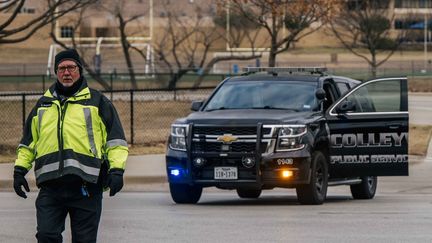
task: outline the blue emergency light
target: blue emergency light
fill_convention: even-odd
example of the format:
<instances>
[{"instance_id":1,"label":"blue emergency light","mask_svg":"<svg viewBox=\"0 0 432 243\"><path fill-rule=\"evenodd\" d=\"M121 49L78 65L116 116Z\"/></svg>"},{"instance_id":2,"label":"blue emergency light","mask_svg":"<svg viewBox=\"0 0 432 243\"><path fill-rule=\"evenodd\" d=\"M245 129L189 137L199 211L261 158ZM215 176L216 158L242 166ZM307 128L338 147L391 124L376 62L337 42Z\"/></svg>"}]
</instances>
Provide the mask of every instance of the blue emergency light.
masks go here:
<instances>
[{"instance_id":1,"label":"blue emergency light","mask_svg":"<svg viewBox=\"0 0 432 243\"><path fill-rule=\"evenodd\" d=\"M180 170L178 169L171 169L170 172L171 175L175 176L179 176L180 174Z\"/></svg>"}]
</instances>

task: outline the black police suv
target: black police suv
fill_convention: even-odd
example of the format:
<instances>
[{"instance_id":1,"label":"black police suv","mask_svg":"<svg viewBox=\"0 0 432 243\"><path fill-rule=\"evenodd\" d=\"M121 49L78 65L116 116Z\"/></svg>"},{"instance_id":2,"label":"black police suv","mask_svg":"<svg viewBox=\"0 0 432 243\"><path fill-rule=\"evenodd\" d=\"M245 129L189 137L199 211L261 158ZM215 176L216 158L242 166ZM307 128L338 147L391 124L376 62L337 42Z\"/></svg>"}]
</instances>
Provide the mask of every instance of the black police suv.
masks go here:
<instances>
[{"instance_id":1,"label":"black police suv","mask_svg":"<svg viewBox=\"0 0 432 243\"><path fill-rule=\"evenodd\" d=\"M222 189L236 189L240 198L258 198L263 190L279 187L296 189L298 200L301 204L322 204L326 197L328 186L341 185L349 185L354 199L370 199L374 197L377 186L377 176L395 176L408 175L408 118L407 78L403 77L382 78L363 82L344 77L327 75L322 68L248 68L243 76L227 78L219 85L205 102L197 101L192 103L193 113L172 123L166 156L166 166L172 199L177 203L197 203L201 196L203 187L216 187Z\"/></svg>"}]
</instances>

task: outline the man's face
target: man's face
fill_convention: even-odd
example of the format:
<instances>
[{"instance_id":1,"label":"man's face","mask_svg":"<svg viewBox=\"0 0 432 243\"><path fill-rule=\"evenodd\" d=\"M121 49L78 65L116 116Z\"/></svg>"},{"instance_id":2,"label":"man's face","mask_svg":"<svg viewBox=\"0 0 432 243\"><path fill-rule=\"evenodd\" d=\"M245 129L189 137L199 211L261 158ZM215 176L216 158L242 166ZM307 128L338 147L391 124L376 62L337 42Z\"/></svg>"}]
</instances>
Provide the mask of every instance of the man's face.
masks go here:
<instances>
[{"instance_id":1,"label":"man's face","mask_svg":"<svg viewBox=\"0 0 432 243\"><path fill-rule=\"evenodd\" d=\"M71 60L65 60L59 63L57 70L57 77L60 83L65 87L71 87L80 77L79 68L75 62Z\"/></svg>"}]
</instances>

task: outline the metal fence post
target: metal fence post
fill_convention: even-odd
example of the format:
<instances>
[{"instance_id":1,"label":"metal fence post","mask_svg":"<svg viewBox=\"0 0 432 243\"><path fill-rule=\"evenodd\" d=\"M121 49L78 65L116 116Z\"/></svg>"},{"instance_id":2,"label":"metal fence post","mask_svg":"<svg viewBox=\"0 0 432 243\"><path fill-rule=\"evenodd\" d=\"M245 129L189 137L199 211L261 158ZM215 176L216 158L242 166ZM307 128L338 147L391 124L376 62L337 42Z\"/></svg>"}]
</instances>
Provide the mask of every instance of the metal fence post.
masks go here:
<instances>
[{"instance_id":1,"label":"metal fence post","mask_svg":"<svg viewBox=\"0 0 432 243\"><path fill-rule=\"evenodd\" d=\"M110 87L112 91L113 89L113 74L111 71L110 76Z\"/></svg>"},{"instance_id":2,"label":"metal fence post","mask_svg":"<svg viewBox=\"0 0 432 243\"><path fill-rule=\"evenodd\" d=\"M26 112L26 104L25 106L26 100L26 94L22 94L22 115L23 133L25 128Z\"/></svg>"},{"instance_id":3,"label":"metal fence post","mask_svg":"<svg viewBox=\"0 0 432 243\"><path fill-rule=\"evenodd\" d=\"M415 69L414 65L414 61L411 61L411 75L414 76Z\"/></svg>"},{"instance_id":4,"label":"metal fence post","mask_svg":"<svg viewBox=\"0 0 432 243\"><path fill-rule=\"evenodd\" d=\"M130 90L130 131L131 143L133 146L134 142L134 108L133 101L134 91L132 90Z\"/></svg>"},{"instance_id":5,"label":"metal fence post","mask_svg":"<svg viewBox=\"0 0 432 243\"><path fill-rule=\"evenodd\" d=\"M174 101L176 101L176 93L178 78L178 74L176 73L175 72L173 77L174 81L174 84L172 86L174 87L170 87L171 85L170 83L168 88L174 89Z\"/></svg>"},{"instance_id":6,"label":"metal fence post","mask_svg":"<svg viewBox=\"0 0 432 243\"><path fill-rule=\"evenodd\" d=\"M113 89L114 91L113 86L113 74L111 71L110 76L110 98L112 102L113 99Z\"/></svg>"},{"instance_id":7,"label":"metal fence post","mask_svg":"<svg viewBox=\"0 0 432 243\"><path fill-rule=\"evenodd\" d=\"M42 78L42 91L45 91L45 75L43 75Z\"/></svg>"}]
</instances>

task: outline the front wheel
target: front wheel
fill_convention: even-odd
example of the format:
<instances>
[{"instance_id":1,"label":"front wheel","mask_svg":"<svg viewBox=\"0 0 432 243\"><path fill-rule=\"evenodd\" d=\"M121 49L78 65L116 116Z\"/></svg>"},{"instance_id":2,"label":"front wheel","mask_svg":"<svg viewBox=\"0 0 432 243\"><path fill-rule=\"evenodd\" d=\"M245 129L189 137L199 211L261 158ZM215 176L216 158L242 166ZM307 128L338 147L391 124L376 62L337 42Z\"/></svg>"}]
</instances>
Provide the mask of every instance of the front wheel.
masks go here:
<instances>
[{"instance_id":1,"label":"front wheel","mask_svg":"<svg viewBox=\"0 0 432 243\"><path fill-rule=\"evenodd\" d=\"M262 190L260 189L237 189L237 193L240 198L258 198L261 194Z\"/></svg>"},{"instance_id":2,"label":"front wheel","mask_svg":"<svg viewBox=\"0 0 432 243\"><path fill-rule=\"evenodd\" d=\"M170 192L171 196L174 202L180 204L196 204L199 200L201 196L202 192L202 188L201 186L193 185L193 186L186 184L177 184L171 183L169 184Z\"/></svg>"},{"instance_id":3,"label":"front wheel","mask_svg":"<svg viewBox=\"0 0 432 243\"><path fill-rule=\"evenodd\" d=\"M325 201L327 192L328 182L328 168L326 159L323 153L319 151L313 153L312 157L311 172L311 176L310 183L303 185L299 185L296 189L298 201L302 204L313 205L317 205L321 204Z\"/></svg>"},{"instance_id":4,"label":"front wheel","mask_svg":"<svg viewBox=\"0 0 432 243\"><path fill-rule=\"evenodd\" d=\"M362 180L363 181L359 184L354 185L350 185L351 193L354 199L371 199L375 196L377 185L377 177L375 176L366 176L361 178Z\"/></svg>"}]
</instances>

